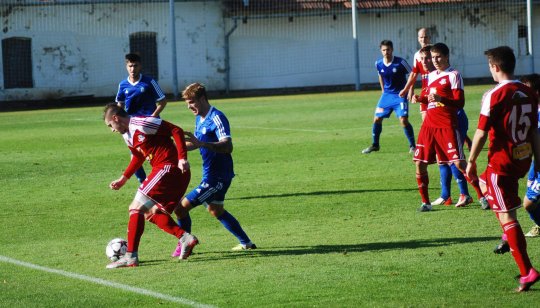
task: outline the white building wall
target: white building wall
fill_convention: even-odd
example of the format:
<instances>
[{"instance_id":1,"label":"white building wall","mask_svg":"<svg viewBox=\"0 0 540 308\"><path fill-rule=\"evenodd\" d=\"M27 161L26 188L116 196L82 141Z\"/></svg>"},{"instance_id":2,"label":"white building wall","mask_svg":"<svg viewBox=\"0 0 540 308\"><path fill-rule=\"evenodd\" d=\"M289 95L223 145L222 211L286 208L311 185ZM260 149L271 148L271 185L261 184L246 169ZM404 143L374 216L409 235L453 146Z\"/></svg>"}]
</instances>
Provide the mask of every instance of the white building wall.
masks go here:
<instances>
[{"instance_id":1,"label":"white building wall","mask_svg":"<svg viewBox=\"0 0 540 308\"><path fill-rule=\"evenodd\" d=\"M129 4L108 4L51 6L19 6L7 13L0 14L0 23L3 27L0 39L15 37L27 37L32 39L32 53L34 88L22 89L4 89L3 72L0 76L0 100L56 99L62 97L92 95L99 97L107 97L116 95L118 82L127 76L124 64L124 55L129 52L129 35L136 32L149 31L157 33L158 64L159 71L158 82L165 92L171 93L173 89L172 80L173 73L171 65L172 57L169 31L169 3L159 3L143 4L131 3ZM223 20L220 5L216 2L181 2L175 4L177 44L177 57L179 88L194 81L204 82L211 88L224 88ZM0 55L0 67L4 66Z\"/></svg>"},{"instance_id":2,"label":"white building wall","mask_svg":"<svg viewBox=\"0 0 540 308\"><path fill-rule=\"evenodd\" d=\"M173 92L168 3L124 4L102 4L89 5L48 5L0 7L0 40L16 36L32 38L32 52L34 89L4 89L4 75L0 73L0 100L56 99L62 97L90 95L101 97L115 96L118 82L125 77L124 54L129 52L129 35L136 32L149 31L157 33L159 83L166 93ZM240 19L230 38L230 90L236 90L343 85L355 84L354 53L350 14L304 17L249 18L245 24ZM518 25L526 25L526 16L515 7L506 7L503 12L481 7L478 12L460 11L427 11L421 16L419 12L383 13L359 13L360 80L362 84L379 82L373 63L380 57L379 44L384 38L394 41L395 55L403 57L412 64L413 53L417 50L416 29L426 27L433 29L433 42L445 42L451 49L451 63L467 78L490 77L483 53L485 49L501 45L510 45L518 55L517 75L532 73L532 57L525 54L525 42L517 37ZM219 1L175 2L177 43L178 89L194 81L204 82L210 90L226 90L225 35L233 26L233 19L223 17ZM535 66L540 69L540 8L534 6L534 34ZM0 68L4 64L0 55Z\"/></svg>"}]
</instances>

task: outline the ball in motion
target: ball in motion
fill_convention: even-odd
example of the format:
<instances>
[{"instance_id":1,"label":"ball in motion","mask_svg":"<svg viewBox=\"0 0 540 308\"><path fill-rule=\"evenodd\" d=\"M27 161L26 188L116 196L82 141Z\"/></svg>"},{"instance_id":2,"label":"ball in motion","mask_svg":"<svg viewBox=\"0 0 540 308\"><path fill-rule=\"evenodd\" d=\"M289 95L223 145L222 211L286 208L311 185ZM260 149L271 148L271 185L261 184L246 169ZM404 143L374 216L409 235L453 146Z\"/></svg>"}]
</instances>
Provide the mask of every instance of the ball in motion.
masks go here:
<instances>
[{"instance_id":1,"label":"ball in motion","mask_svg":"<svg viewBox=\"0 0 540 308\"><path fill-rule=\"evenodd\" d=\"M113 239L107 244L106 249L106 255L112 262L116 261L126 254L127 248L127 241L121 238L116 238L114 239Z\"/></svg>"}]
</instances>

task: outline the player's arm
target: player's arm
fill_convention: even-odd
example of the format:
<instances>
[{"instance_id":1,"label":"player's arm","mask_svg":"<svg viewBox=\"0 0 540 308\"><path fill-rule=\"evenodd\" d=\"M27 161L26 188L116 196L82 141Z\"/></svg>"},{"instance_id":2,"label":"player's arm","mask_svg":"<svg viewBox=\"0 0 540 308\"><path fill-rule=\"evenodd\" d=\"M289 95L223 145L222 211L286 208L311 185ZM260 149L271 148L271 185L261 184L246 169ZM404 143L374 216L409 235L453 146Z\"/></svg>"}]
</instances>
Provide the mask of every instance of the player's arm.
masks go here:
<instances>
[{"instance_id":1,"label":"player's arm","mask_svg":"<svg viewBox=\"0 0 540 308\"><path fill-rule=\"evenodd\" d=\"M532 133L532 143L534 159L535 169L536 174L538 175L540 171L540 134L538 131L538 129L534 129Z\"/></svg>"},{"instance_id":2,"label":"player's arm","mask_svg":"<svg viewBox=\"0 0 540 308\"><path fill-rule=\"evenodd\" d=\"M449 97L443 97L435 93L429 94L428 97L428 101L431 102L440 102L444 104L444 105L453 106L459 109L463 108L465 103L464 92L462 89L452 89L451 96Z\"/></svg>"},{"instance_id":3,"label":"player's arm","mask_svg":"<svg viewBox=\"0 0 540 308\"><path fill-rule=\"evenodd\" d=\"M156 109L151 116L155 117L159 117L160 113L164 110L168 102L165 98L156 103L157 106Z\"/></svg>"},{"instance_id":4,"label":"player's arm","mask_svg":"<svg viewBox=\"0 0 540 308\"><path fill-rule=\"evenodd\" d=\"M183 172L188 171L190 167L187 156L188 149L186 145L186 142L183 129L167 121L163 121L158 132L159 133L168 135L172 137L174 141L177 150L178 156L178 165L179 169Z\"/></svg>"},{"instance_id":5,"label":"player's arm","mask_svg":"<svg viewBox=\"0 0 540 308\"><path fill-rule=\"evenodd\" d=\"M197 149L202 147L214 152L221 153L230 154L233 150L233 145L231 137L225 137L221 139L217 142L204 142L199 140L190 132L185 131L186 141L189 150Z\"/></svg>"},{"instance_id":6,"label":"player's arm","mask_svg":"<svg viewBox=\"0 0 540 308\"><path fill-rule=\"evenodd\" d=\"M473 139L468 161L467 160L466 174L469 178L473 180L477 178L477 173L476 162L478 157L486 142L488 136L488 132L479 128L475 132Z\"/></svg>"},{"instance_id":7,"label":"player's arm","mask_svg":"<svg viewBox=\"0 0 540 308\"><path fill-rule=\"evenodd\" d=\"M381 75L379 73L379 81L382 93L383 91L384 93L384 83Z\"/></svg>"},{"instance_id":8,"label":"player's arm","mask_svg":"<svg viewBox=\"0 0 540 308\"><path fill-rule=\"evenodd\" d=\"M417 76L418 74L413 71L409 75L408 80L404 88L399 92L399 96L401 97L405 97L406 93L408 99L411 100L414 94L414 84L416 81Z\"/></svg>"},{"instance_id":9,"label":"player's arm","mask_svg":"<svg viewBox=\"0 0 540 308\"><path fill-rule=\"evenodd\" d=\"M130 163L120 178L110 183L109 187L114 190L119 190L131 177L143 164L145 160L144 156L139 152L130 147L130 150L132 154Z\"/></svg>"}]
</instances>

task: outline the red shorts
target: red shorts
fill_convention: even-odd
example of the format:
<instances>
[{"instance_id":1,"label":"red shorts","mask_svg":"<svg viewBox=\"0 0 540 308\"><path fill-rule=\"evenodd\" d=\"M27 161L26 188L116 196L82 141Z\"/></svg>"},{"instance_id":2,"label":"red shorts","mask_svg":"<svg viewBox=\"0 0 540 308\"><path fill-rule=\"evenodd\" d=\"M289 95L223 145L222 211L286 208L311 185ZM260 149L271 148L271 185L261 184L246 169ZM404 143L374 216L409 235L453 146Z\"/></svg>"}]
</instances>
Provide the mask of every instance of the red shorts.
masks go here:
<instances>
[{"instance_id":1,"label":"red shorts","mask_svg":"<svg viewBox=\"0 0 540 308\"><path fill-rule=\"evenodd\" d=\"M168 165L161 168L152 168L151 173L139 187L138 191L154 201L158 207L166 211L170 214L174 210L181 200L189 184L191 175L189 170L183 174L177 166Z\"/></svg>"},{"instance_id":2,"label":"red shorts","mask_svg":"<svg viewBox=\"0 0 540 308\"><path fill-rule=\"evenodd\" d=\"M422 126L419 133L416 149L413 159L415 161L421 161L430 164L438 162L441 164L445 164L463 160L465 159L462 147L458 141L459 135L458 129L450 128L437 128Z\"/></svg>"},{"instance_id":3,"label":"red shorts","mask_svg":"<svg viewBox=\"0 0 540 308\"><path fill-rule=\"evenodd\" d=\"M508 212L520 208L522 205L518 190L518 177L505 175L497 175L492 168L487 168L485 172L481 174L479 180L487 185L487 192L485 196L491 208L495 212Z\"/></svg>"}]
</instances>

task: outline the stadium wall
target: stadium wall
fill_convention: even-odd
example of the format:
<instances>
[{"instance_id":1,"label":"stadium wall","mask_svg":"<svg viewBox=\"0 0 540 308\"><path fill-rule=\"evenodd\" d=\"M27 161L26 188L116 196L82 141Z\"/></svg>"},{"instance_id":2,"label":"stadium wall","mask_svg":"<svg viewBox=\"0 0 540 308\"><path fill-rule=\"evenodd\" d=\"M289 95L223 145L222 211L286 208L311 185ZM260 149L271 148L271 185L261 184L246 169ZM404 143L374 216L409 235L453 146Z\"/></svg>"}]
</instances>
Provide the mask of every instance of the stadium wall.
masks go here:
<instances>
[{"instance_id":1,"label":"stadium wall","mask_svg":"<svg viewBox=\"0 0 540 308\"><path fill-rule=\"evenodd\" d=\"M187 1L175 3L178 80L180 88L194 81L204 82L212 90L242 90L347 85L354 84L355 74L350 13L337 12L292 16L277 15L267 16L226 16L220 1ZM0 40L16 37L31 38L31 49L33 86L25 88L4 88L4 73L0 74L0 101L56 99L77 96L111 97L115 95L118 82L126 76L123 57L129 50L129 34L148 31L157 33L158 80L165 92L172 93L171 47L170 43L168 2L99 3L92 4L44 5L0 5ZM526 22L523 6L481 7L475 11L461 10L448 14L448 10L364 11L359 14L358 27L361 84L370 84L379 82L374 67L375 60L380 57L379 44L383 38L394 41L395 55L403 57L410 62L417 47L416 32L419 27L430 27L435 42L446 42L451 50L451 63L467 78L485 78L490 76L483 53L485 49L500 45L510 45L518 56L517 74L533 73L533 60L537 72L540 67L540 11L536 4L533 11L534 58L526 53L526 39L521 33ZM0 67L4 67L4 57L0 55ZM227 66L230 70L227 79Z\"/></svg>"}]
</instances>

